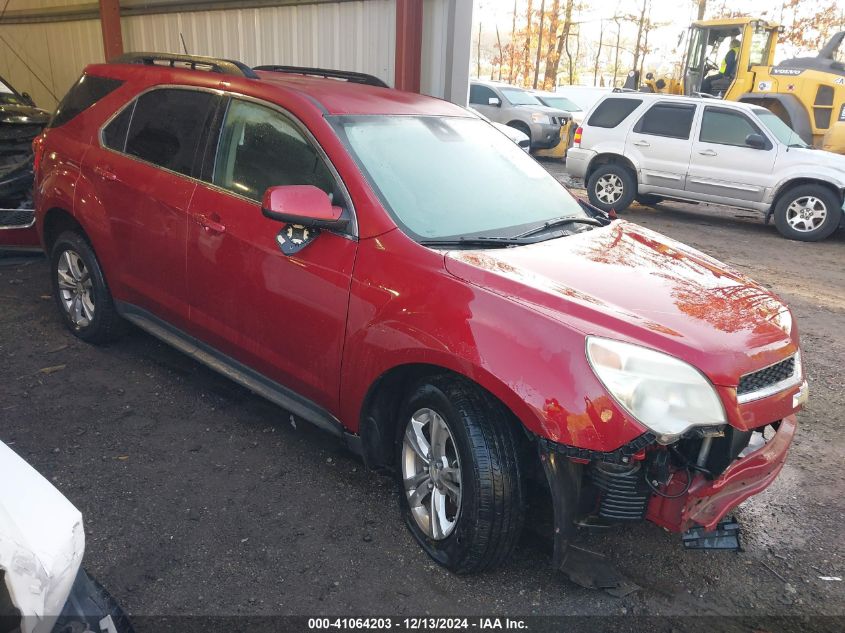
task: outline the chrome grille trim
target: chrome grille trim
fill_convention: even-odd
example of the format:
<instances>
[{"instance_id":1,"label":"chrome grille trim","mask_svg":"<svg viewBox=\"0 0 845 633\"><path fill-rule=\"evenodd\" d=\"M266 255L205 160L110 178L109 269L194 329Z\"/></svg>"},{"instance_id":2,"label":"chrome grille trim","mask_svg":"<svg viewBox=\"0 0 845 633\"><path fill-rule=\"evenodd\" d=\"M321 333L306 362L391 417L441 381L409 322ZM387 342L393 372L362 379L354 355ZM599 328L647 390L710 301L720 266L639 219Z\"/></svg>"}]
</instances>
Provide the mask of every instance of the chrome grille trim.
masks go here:
<instances>
[{"instance_id":1,"label":"chrome grille trim","mask_svg":"<svg viewBox=\"0 0 845 633\"><path fill-rule=\"evenodd\" d=\"M796 386L800 385L803 379L803 371L800 350L794 356L777 362L769 366L742 376L740 382L744 379L759 373L764 372L780 364L794 359L794 367L791 375L778 381L752 391L744 393L737 393L737 400L739 404L742 404L754 401L767 397Z\"/></svg>"}]
</instances>

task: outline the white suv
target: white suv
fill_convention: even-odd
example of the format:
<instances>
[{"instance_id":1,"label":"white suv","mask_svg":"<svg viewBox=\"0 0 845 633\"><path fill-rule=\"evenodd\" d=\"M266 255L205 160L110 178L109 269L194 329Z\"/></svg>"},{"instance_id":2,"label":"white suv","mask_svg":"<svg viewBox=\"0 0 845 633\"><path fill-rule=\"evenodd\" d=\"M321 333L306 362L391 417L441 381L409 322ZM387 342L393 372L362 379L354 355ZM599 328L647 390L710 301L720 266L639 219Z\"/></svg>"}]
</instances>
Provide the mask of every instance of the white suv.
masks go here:
<instances>
[{"instance_id":1,"label":"white suv","mask_svg":"<svg viewBox=\"0 0 845 633\"><path fill-rule=\"evenodd\" d=\"M567 154L566 167L570 175L584 179L591 204L605 210L625 210L635 199L644 204L654 204L665 198L721 204L764 212L766 223L773 215L778 229L786 238L808 241L823 240L845 223L845 156L810 148L794 131L769 110L754 105L703 98L680 97L645 93L613 92L599 100L575 135L574 144Z\"/></svg>"}]
</instances>

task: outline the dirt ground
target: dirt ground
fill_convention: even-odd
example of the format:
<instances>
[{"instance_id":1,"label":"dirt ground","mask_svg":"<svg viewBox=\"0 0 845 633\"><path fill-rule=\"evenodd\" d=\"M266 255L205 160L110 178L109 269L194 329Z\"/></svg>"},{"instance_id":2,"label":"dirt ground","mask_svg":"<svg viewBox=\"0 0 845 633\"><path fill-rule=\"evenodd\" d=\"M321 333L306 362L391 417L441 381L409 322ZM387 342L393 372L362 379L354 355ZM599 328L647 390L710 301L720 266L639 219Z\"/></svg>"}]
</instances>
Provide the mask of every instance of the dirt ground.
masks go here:
<instances>
[{"instance_id":1,"label":"dirt ground","mask_svg":"<svg viewBox=\"0 0 845 633\"><path fill-rule=\"evenodd\" d=\"M841 368L845 355L845 230L819 245L786 241L754 214L722 208L665 203L655 208L633 207L624 217L693 245L743 271L774 290L793 307L800 327L811 391L792 452L780 477L767 491L743 504L736 513L743 526L744 552L684 552L679 537L647 524L581 535L582 545L608 555L642 590L622 599L577 587L549 568L549 544L527 532L510 563L504 569L474 577L459 577L442 570L425 556L401 523L393 482L365 471L361 462L304 422L292 427L288 414L138 330L110 347L93 347L76 340L62 326L50 297L46 263L41 257L0 257L0 438L44 474L84 513L87 539L85 564L131 614L275 615L529 615L834 616L794 620L805 630L829 627L845 630L845 582L820 577L845 577L845 388ZM560 165L547 163L548 169L565 181Z\"/></svg>"}]
</instances>

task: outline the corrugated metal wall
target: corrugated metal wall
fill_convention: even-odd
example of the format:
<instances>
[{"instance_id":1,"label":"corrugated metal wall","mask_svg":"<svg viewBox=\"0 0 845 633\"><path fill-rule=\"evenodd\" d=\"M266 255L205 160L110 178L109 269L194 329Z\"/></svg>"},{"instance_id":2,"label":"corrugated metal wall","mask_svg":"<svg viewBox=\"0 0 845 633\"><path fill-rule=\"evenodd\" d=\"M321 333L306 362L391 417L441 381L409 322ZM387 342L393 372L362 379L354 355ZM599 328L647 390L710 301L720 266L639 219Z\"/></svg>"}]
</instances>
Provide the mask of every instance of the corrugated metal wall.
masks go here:
<instances>
[{"instance_id":1,"label":"corrugated metal wall","mask_svg":"<svg viewBox=\"0 0 845 633\"><path fill-rule=\"evenodd\" d=\"M395 3L391 0L367 0L367 1L151 15L129 17L122 20L125 50L183 52L179 34L183 35L189 53L236 59L252 66L260 64L282 64L355 70L372 74L392 84L395 41Z\"/></svg>"},{"instance_id":2,"label":"corrugated metal wall","mask_svg":"<svg viewBox=\"0 0 845 633\"><path fill-rule=\"evenodd\" d=\"M125 51L183 52L181 32L189 53L238 59L250 65L270 63L333 68L371 73L392 85L394 78L396 0L355 0L349 1L291 4L282 6L136 15L121 18ZM51 110L88 63L103 62L102 41L99 19L84 19L75 21L4 24L0 30L0 73L19 90L29 92L40 106ZM471 13L471 0L424 0L424 18L421 92L437 96L450 96L450 72L447 68L450 55L449 21L458 6ZM10 0L9 9L42 9L49 6L81 5L91 0Z\"/></svg>"},{"instance_id":3,"label":"corrugated metal wall","mask_svg":"<svg viewBox=\"0 0 845 633\"><path fill-rule=\"evenodd\" d=\"M82 20L65 22L2 25L0 32L0 73L20 91L29 92L39 106L51 110L56 104L56 98L60 99L87 63L103 62L102 39L99 20Z\"/></svg>"},{"instance_id":4,"label":"corrugated metal wall","mask_svg":"<svg viewBox=\"0 0 845 633\"><path fill-rule=\"evenodd\" d=\"M392 84L394 75L395 30L395 2L391 0L362 0L302 5L131 16L122 18L124 50L183 53L180 32L190 53L238 59L250 65L277 64L325 67L371 73ZM28 91L40 106L51 109L78 76L85 64L103 62L102 41L99 20L81 20L53 23L10 24L2 25L0 45L0 73L21 91ZM12 0L12 7L23 8L23 3Z\"/></svg>"}]
</instances>

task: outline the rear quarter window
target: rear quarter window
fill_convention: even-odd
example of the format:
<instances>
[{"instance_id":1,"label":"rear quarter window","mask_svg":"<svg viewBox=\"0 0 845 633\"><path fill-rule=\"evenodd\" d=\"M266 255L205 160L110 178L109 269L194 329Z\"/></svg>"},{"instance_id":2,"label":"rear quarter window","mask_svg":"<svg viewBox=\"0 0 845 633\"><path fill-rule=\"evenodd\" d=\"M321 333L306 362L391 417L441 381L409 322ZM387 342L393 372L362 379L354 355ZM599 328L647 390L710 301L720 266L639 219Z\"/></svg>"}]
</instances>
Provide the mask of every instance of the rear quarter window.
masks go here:
<instances>
[{"instance_id":1,"label":"rear quarter window","mask_svg":"<svg viewBox=\"0 0 845 633\"><path fill-rule=\"evenodd\" d=\"M164 88L150 91L138 97L128 127L125 144L125 153L156 165L184 175L192 175L200 144L207 131L210 117L219 99L214 93L190 89ZM112 137L116 143L120 142L122 122L115 119L116 128Z\"/></svg>"},{"instance_id":2,"label":"rear quarter window","mask_svg":"<svg viewBox=\"0 0 845 633\"><path fill-rule=\"evenodd\" d=\"M608 98L601 102L589 117L587 124L592 127L613 128L620 124L623 121L642 103L642 99L624 98Z\"/></svg>"},{"instance_id":3,"label":"rear quarter window","mask_svg":"<svg viewBox=\"0 0 845 633\"><path fill-rule=\"evenodd\" d=\"M634 132L651 135L682 139L689 139L692 124L695 113L695 106L658 103L649 109L638 122L634 128Z\"/></svg>"},{"instance_id":4,"label":"rear quarter window","mask_svg":"<svg viewBox=\"0 0 845 633\"><path fill-rule=\"evenodd\" d=\"M54 128L64 125L123 84L121 80L84 74L71 88L59 104L48 126Z\"/></svg>"}]
</instances>

